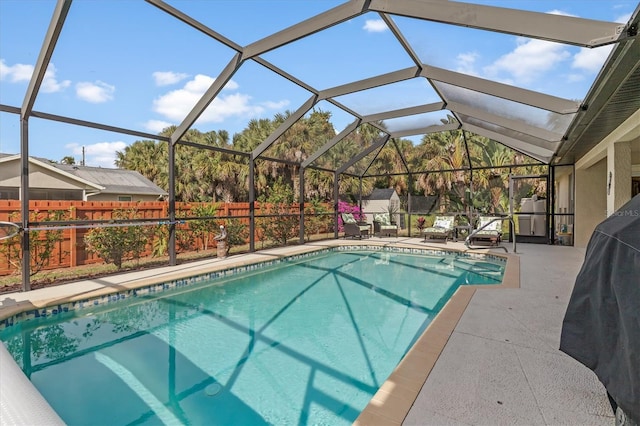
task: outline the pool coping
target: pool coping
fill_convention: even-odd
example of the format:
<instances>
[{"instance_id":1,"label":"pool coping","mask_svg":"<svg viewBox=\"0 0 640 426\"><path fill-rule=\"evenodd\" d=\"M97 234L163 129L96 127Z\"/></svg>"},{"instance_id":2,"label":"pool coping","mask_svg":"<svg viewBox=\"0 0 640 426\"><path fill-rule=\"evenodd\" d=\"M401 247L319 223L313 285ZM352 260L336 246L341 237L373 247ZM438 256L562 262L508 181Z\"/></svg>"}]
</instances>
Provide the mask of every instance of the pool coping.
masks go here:
<instances>
[{"instance_id":1,"label":"pool coping","mask_svg":"<svg viewBox=\"0 0 640 426\"><path fill-rule=\"evenodd\" d=\"M519 257L511 254L491 253L491 255L506 258L507 262L501 285L467 285L459 287L454 294L381 386L353 424L358 426L371 425L401 425L409 412L458 323L475 293L479 289L490 289L495 290L520 288L520 266Z\"/></svg>"},{"instance_id":2,"label":"pool coping","mask_svg":"<svg viewBox=\"0 0 640 426\"><path fill-rule=\"evenodd\" d=\"M53 309L66 303L77 303L88 300L108 299L112 295L153 286L160 286L164 283L238 268L310 254L327 249L331 250L345 246L368 248L394 248L421 251L428 250L488 255L505 259L506 263L502 285L466 285L459 288L382 385L355 421L353 425L386 424L401 424L411 408L448 340L477 289L482 288L492 289L519 288L520 282L519 256L480 250L470 251L454 247L426 247L403 241L381 241L363 240L357 241L329 240L323 242L269 250L222 259L211 260L181 267L166 267L159 273L137 279L124 280L115 284L110 281L91 280L84 283L96 283L92 288L75 290L68 284L57 286L60 290L55 297L37 297L42 294L51 293L37 290L25 293L10 293L2 295L6 298L0 305L0 323L28 311L47 315L46 309ZM17 300L12 300L10 296L16 296Z\"/></svg>"}]
</instances>

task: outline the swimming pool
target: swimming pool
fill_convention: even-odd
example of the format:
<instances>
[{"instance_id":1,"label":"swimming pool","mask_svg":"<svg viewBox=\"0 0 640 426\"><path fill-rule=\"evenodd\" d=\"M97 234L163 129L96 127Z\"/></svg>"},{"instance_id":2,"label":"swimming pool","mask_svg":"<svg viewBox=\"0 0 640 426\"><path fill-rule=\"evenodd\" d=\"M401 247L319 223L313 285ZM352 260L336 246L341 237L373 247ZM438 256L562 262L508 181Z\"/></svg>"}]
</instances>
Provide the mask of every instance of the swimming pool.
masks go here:
<instances>
[{"instance_id":1,"label":"swimming pool","mask_svg":"<svg viewBox=\"0 0 640 426\"><path fill-rule=\"evenodd\" d=\"M500 283L504 263L451 255L433 257L389 252L345 252L329 253L268 268L101 306L58 314L53 317L15 323L0 334L16 360L56 411L69 424L95 424L97 419L108 418L110 424L145 423L218 424L308 423L347 424L353 421L391 371L459 285Z\"/></svg>"}]
</instances>

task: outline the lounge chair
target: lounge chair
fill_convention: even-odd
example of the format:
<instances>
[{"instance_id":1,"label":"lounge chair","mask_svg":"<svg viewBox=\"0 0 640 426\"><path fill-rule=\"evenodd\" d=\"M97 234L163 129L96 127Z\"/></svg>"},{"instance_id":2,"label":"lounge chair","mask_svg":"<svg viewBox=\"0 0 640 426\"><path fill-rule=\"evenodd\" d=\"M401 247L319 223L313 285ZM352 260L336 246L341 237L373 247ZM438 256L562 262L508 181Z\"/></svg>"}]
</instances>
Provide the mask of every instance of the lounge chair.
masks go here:
<instances>
[{"instance_id":1,"label":"lounge chair","mask_svg":"<svg viewBox=\"0 0 640 426\"><path fill-rule=\"evenodd\" d=\"M344 229L344 238L350 237L352 238L357 237L361 239L363 237L369 237L370 226L367 222L363 222L357 221L354 217L352 213L341 213L342 220Z\"/></svg>"},{"instance_id":2,"label":"lounge chair","mask_svg":"<svg viewBox=\"0 0 640 426\"><path fill-rule=\"evenodd\" d=\"M453 238L454 230L455 216L436 216L433 226L423 229L422 232L424 236L425 243L428 239L444 239L445 244L449 238Z\"/></svg>"},{"instance_id":3,"label":"lounge chair","mask_svg":"<svg viewBox=\"0 0 640 426\"><path fill-rule=\"evenodd\" d=\"M495 219L501 219L497 217L488 217L480 216L476 229L472 232L470 240L472 244L478 241L487 242L491 245L497 245L501 242L502 232L502 220L495 220L483 229L483 226Z\"/></svg>"},{"instance_id":4,"label":"lounge chair","mask_svg":"<svg viewBox=\"0 0 640 426\"><path fill-rule=\"evenodd\" d=\"M374 215L374 234L375 234L381 237L384 236L393 236L397 237L398 233L398 226L391 223L389 213L379 213Z\"/></svg>"}]
</instances>

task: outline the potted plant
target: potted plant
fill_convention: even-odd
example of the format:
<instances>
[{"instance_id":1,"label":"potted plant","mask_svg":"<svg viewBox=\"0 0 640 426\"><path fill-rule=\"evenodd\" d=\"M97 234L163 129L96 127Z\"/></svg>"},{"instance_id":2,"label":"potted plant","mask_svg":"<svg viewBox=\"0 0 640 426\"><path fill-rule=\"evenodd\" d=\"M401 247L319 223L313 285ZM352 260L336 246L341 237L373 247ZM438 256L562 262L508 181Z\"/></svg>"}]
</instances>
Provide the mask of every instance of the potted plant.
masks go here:
<instances>
[{"instance_id":1,"label":"potted plant","mask_svg":"<svg viewBox=\"0 0 640 426\"><path fill-rule=\"evenodd\" d=\"M416 225L420 233L421 233L425 226L426 220L423 216L420 216L417 220Z\"/></svg>"}]
</instances>

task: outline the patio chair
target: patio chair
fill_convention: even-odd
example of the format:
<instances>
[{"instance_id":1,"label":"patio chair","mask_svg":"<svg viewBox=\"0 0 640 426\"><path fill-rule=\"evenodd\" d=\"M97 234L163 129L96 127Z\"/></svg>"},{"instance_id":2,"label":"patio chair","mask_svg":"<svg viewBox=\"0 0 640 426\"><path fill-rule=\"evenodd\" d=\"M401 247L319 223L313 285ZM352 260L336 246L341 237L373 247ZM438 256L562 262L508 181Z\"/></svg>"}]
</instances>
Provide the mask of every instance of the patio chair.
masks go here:
<instances>
[{"instance_id":1,"label":"patio chair","mask_svg":"<svg viewBox=\"0 0 640 426\"><path fill-rule=\"evenodd\" d=\"M452 238L455 230L454 226L455 222L455 216L436 216L433 226L423 229L422 232L424 236L424 241L435 239L444 239L445 244L448 239Z\"/></svg>"},{"instance_id":2,"label":"patio chair","mask_svg":"<svg viewBox=\"0 0 640 426\"><path fill-rule=\"evenodd\" d=\"M491 245L497 245L501 242L502 232L502 220L496 220L483 229L479 230L488 223L495 219L501 219L497 217L492 217L480 216L476 229L472 232L470 240L472 244L479 241L483 242L487 242Z\"/></svg>"},{"instance_id":3,"label":"patio chair","mask_svg":"<svg viewBox=\"0 0 640 426\"><path fill-rule=\"evenodd\" d=\"M374 215L374 233L380 237L385 236L393 236L397 237L398 233L398 228L397 224L392 224L391 222L389 213L379 213Z\"/></svg>"},{"instance_id":4,"label":"patio chair","mask_svg":"<svg viewBox=\"0 0 640 426\"><path fill-rule=\"evenodd\" d=\"M370 226L367 222L363 222L357 221L354 217L352 213L341 213L342 220L344 229L344 236L345 238L349 237L353 238L357 237L361 239L363 237L369 237Z\"/></svg>"}]
</instances>

